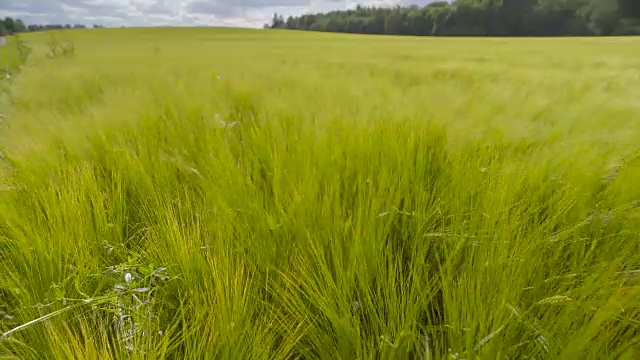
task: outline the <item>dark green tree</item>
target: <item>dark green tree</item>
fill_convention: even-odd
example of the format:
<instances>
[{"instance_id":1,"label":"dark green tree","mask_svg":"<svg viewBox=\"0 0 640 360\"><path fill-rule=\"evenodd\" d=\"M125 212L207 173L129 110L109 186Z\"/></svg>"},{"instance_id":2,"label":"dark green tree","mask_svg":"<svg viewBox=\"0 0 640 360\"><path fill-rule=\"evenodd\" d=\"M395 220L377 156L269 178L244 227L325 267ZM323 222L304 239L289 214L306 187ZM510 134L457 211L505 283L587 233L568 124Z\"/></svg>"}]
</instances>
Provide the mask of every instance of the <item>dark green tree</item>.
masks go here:
<instances>
[{"instance_id":1,"label":"dark green tree","mask_svg":"<svg viewBox=\"0 0 640 360\"><path fill-rule=\"evenodd\" d=\"M618 3L621 18L626 19L640 19L640 1L636 0L619 0Z\"/></svg>"},{"instance_id":2,"label":"dark green tree","mask_svg":"<svg viewBox=\"0 0 640 360\"><path fill-rule=\"evenodd\" d=\"M399 35L404 33L404 21L402 12L400 8L396 8L389 13L386 17L384 27L384 33L387 34Z\"/></svg>"},{"instance_id":3,"label":"dark green tree","mask_svg":"<svg viewBox=\"0 0 640 360\"><path fill-rule=\"evenodd\" d=\"M383 11L375 11L375 9L374 8L373 14L370 21L368 29L368 33L375 34L384 34L385 32L385 22L386 16Z\"/></svg>"},{"instance_id":4,"label":"dark green tree","mask_svg":"<svg viewBox=\"0 0 640 360\"><path fill-rule=\"evenodd\" d=\"M296 23L297 23L297 19L293 18L294 17L289 16L286 21L286 28L291 29L295 29L297 28Z\"/></svg>"},{"instance_id":5,"label":"dark green tree","mask_svg":"<svg viewBox=\"0 0 640 360\"><path fill-rule=\"evenodd\" d=\"M10 17L6 17L4 20L4 25L6 30L8 34L14 34L15 32L15 21Z\"/></svg>"},{"instance_id":6,"label":"dark green tree","mask_svg":"<svg viewBox=\"0 0 640 360\"><path fill-rule=\"evenodd\" d=\"M271 28L285 28L286 26L283 16L279 15L276 13L275 13L272 20Z\"/></svg>"},{"instance_id":7,"label":"dark green tree","mask_svg":"<svg viewBox=\"0 0 640 360\"><path fill-rule=\"evenodd\" d=\"M433 20L432 24L433 24L430 36L431 35L436 36L448 35L448 27L450 23L450 19L453 12L452 8L448 6L434 6L430 8L430 16Z\"/></svg>"},{"instance_id":8,"label":"dark green tree","mask_svg":"<svg viewBox=\"0 0 640 360\"><path fill-rule=\"evenodd\" d=\"M20 33L28 31L27 27L21 19L16 19L14 23L14 30L16 33Z\"/></svg>"},{"instance_id":9,"label":"dark green tree","mask_svg":"<svg viewBox=\"0 0 640 360\"><path fill-rule=\"evenodd\" d=\"M455 7L450 17L446 33L449 35L474 36L480 36L487 35L489 32L487 28L487 19L488 13L485 7L480 4L475 4L472 2L459 2Z\"/></svg>"},{"instance_id":10,"label":"dark green tree","mask_svg":"<svg viewBox=\"0 0 640 360\"><path fill-rule=\"evenodd\" d=\"M607 36L613 34L620 22L620 14L617 0L592 0L590 6L591 11L590 16L590 26L596 34Z\"/></svg>"},{"instance_id":11,"label":"dark green tree","mask_svg":"<svg viewBox=\"0 0 640 360\"><path fill-rule=\"evenodd\" d=\"M505 26L507 30L507 35L514 36L533 35L529 32L532 29L529 27L534 13L533 9L536 4L536 0L503 0L502 7L502 16L500 20Z\"/></svg>"}]
</instances>

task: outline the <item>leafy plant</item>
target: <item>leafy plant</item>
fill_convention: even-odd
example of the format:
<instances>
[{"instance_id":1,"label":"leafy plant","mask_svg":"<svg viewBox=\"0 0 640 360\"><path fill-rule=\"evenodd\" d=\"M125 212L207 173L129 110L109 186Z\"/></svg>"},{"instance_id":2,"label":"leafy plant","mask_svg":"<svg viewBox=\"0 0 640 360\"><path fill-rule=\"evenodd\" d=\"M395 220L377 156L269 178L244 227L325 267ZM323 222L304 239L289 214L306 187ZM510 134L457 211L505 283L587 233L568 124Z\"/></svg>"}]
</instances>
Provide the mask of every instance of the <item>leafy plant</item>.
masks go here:
<instances>
[{"instance_id":1,"label":"leafy plant","mask_svg":"<svg viewBox=\"0 0 640 360\"><path fill-rule=\"evenodd\" d=\"M49 34L49 38L47 44L49 50L47 56L51 59L62 57L74 56L76 54L76 50L74 42L68 38L62 39L59 38L58 35L53 32Z\"/></svg>"}]
</instances>

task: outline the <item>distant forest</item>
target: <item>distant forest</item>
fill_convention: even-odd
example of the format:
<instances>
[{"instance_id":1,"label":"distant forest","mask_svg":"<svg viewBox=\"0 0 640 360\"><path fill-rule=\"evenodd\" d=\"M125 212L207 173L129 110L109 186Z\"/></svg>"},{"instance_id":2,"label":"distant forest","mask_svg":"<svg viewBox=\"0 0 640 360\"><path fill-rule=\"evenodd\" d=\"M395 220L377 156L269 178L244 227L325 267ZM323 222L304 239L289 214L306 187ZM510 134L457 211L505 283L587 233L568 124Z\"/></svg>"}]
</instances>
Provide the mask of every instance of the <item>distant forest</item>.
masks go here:
<instances>
[{"instance_id":1,"label":"distant forest","mask_svg":"<svg viewBox=\"0 0 640 360\"><path fill-rule=\"evenodd\" d=\"M86 28L86 25L74 24L75 25L67 24L59 24L37 25L26 25L22 20L18 19L14 19L10 17L6 17L5 19L0 19L0 36L8 35L12 35L17 33L30 32L49 30L55 30L75 28ZM100 28L103 26L97 25L93 25L94 28Z\"/></svg>"},{"instance_id":2,"label":"distant forest","mask_svg":"<svg viewBox=\"0 0 640 360\"><path fill-rule=\"evenodd\" d=\"M351 10L305 15L284 19L281 15L275 14L271 23L264 27L316 31L373 34L432 36L579 36L640 35L640 0L455 0L451 2L444 1L432 2L423 7L415 6L395 7L391 8L358 6Z\"/></svg>"}]
</instances>

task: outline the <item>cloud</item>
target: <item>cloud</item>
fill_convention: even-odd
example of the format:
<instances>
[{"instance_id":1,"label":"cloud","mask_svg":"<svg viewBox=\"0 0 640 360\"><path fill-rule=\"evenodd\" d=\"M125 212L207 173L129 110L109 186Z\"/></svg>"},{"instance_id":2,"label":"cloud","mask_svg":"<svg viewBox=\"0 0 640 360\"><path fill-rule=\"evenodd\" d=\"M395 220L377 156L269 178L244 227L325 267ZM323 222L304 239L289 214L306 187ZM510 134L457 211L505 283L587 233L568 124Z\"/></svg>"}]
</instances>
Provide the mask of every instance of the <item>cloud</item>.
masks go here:
<instances>
[{"instance_id":1,"label":"cloud","mask_svg":"<svg viewBox=\"0 0 640 360\"><path fill-rule=\"evenodd\" d=\"M0 13L22 19L29 24L56 24L65 23L90 25L96 23L108 26L158 26L162 25L181 26L203 25L220 26L260 27L265 23L269 22L275 12L285 16L298 15L309 12L320 12L352 8L358 4L383 6L414 3L422 5L431 0L0 0Z\"/></svg>"}]
</instances>

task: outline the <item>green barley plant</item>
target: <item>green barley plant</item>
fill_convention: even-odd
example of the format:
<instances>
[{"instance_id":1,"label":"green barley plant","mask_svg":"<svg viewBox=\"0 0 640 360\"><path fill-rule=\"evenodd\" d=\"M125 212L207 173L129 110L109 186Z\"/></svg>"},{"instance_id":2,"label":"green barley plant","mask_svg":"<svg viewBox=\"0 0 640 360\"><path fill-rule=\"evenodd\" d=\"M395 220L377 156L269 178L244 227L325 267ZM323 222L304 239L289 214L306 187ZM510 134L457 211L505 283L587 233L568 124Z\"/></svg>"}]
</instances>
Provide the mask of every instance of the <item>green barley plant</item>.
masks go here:
<instances>
[{"instance_id":1,"label":"green barley plant","mask_svg":"<svg viewBox=\"0 0 640 360\"><path fill-rule=\"evenodd\" d=\"M640 157L638 38L492 39L386 37L232 29L156 29L73 30L73 44L83 51L50 62L52 36L44 32L21 37L32 50L24 70L12 78L10 101L0 102L0 113L8 114L0 131L0 357L28 359L517 359L636 359L640 354L640 186Z\"/></svg>"}]
</instances>

